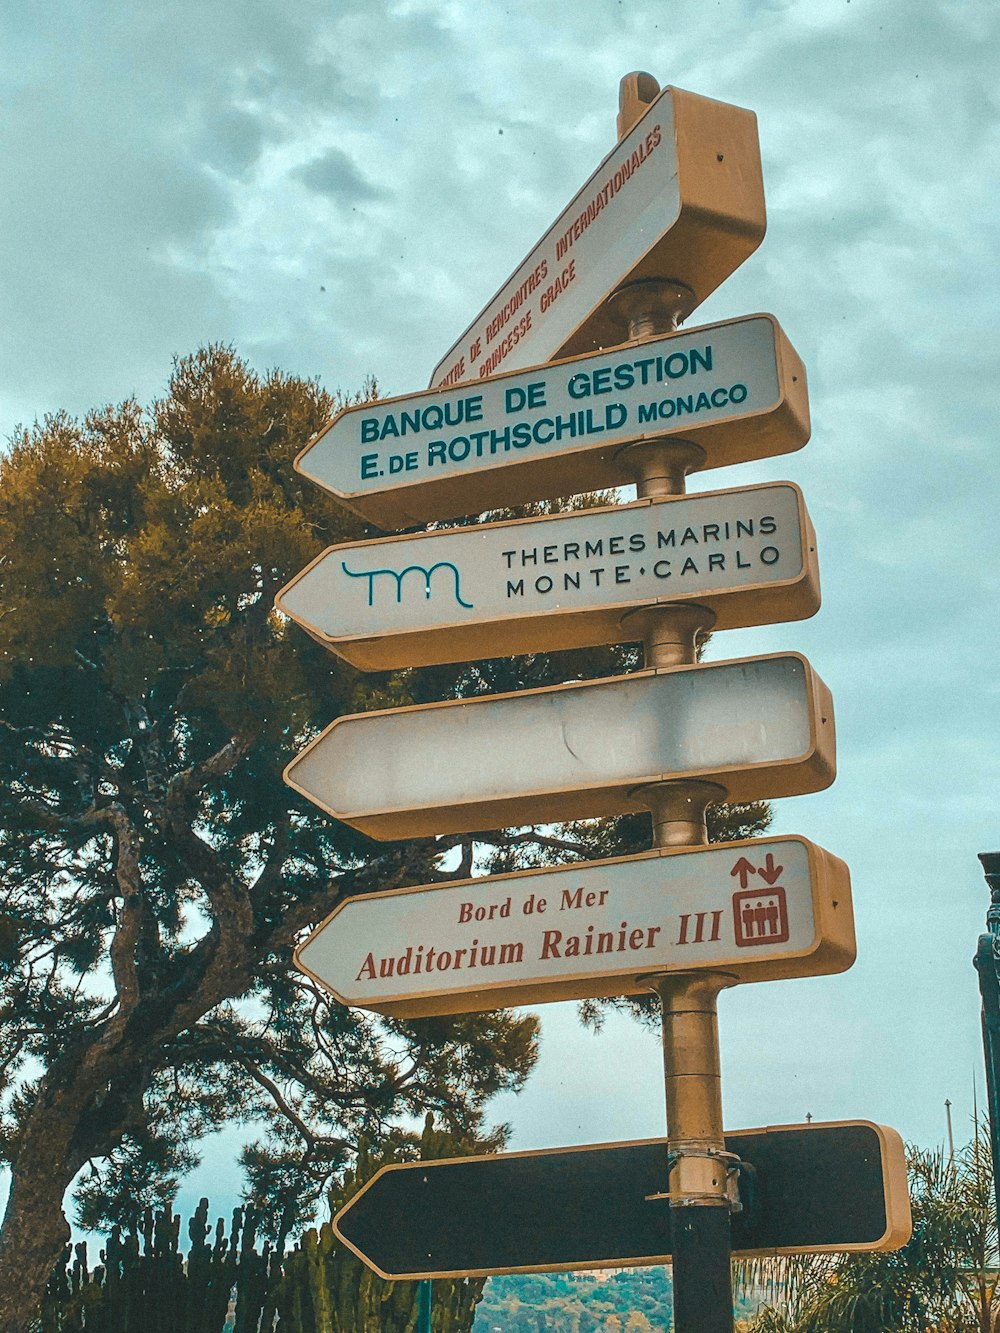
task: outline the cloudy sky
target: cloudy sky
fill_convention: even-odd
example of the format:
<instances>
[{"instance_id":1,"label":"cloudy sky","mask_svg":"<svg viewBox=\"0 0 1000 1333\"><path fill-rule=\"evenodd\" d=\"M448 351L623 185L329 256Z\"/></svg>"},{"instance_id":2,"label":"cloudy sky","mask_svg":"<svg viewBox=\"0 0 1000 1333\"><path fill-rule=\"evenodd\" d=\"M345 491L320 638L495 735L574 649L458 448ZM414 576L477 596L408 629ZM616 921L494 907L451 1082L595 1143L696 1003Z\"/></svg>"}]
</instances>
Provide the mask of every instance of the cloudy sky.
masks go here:
<instances>
[{"instance_id":1,"label":"cloudy sky","mask_svg":"<svg viewBox=\"0 0 1000 1333\"><path fill-rule=\"evenodd\" d=\"M926 1146L944 1138L946 1097L964 1139L982 1064L973 951L988 899L975 853L998 846L997 438L998 27L995 0L453 0L255 0L137 5L118 0L48 0L0 9L4 189L0 193L0 436L59 407L75 413L134 394L146 402L163 389L174 357L211 340L231 341L261 371L273 365L350 391L372 373L388 394L423 388L434 364L613 146L619 77L632 70L757 112L769 216L765 243L691 318L689 326L763 310L775 313L808 367L814 436L804 452L696 478L693 490L788 478L802 485L819 537L824 606L812 622L717 635L712 656L803 650L834 692L839 726L839 778L830 791L778 804L773 831L807 835L848 861L853 877L860 959L846 976L744 987L721 998L725 1117L732 1128L816 1118L877 1118ZM579 1031L571 1006L545 1009L543 1060L526 1093L499 1106L520 1148L658 1135L662 1129L662 1084L655 1040L617 1019L598 1038ZM192 1187L218 1196L232 1174L221 1150Z\"/></svg>"}]
</instances>

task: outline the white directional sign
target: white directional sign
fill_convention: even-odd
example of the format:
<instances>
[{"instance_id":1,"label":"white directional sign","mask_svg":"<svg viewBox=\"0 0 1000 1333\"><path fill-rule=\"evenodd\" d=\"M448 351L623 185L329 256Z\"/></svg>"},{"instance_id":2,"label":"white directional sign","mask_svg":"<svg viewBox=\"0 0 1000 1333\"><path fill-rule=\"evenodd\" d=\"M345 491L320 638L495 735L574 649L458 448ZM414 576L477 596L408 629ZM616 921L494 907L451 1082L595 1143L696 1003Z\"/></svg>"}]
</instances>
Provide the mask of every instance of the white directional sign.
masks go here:
<instances>
[{"instance_id":1,"label":"white directional sign","mask_svg":"<svg viewBox=\"0 0 1000 1333\"><path fill-rule=\"evenodd\" d=\"M624 616L629 609L667 602L698 601L714 610L718 629L810 617L820 601L814 534L799 489L789 482L566 513L554 516L351 543L329 548L280 592L275 604L333 652L366 671L629 641L640 633Z\"/></svg>"},{"instance_id":2,"label":"white directional sign","mask_svg":"<svg viewBox=\"0 0 1000 1333\"><path fill-rule=\"evenodd\" d=\"M431 386L479 380L497 372L623 341L626 332L600 308L607 295L626 279L659 278L681 280L694 291L694 305L702 301L758 247L766 229L756 118L750 111L667 87L625 137L620 140L519 267L435 367Z\"/></svg>"},{"instance_id":3,"label":"white directional sign","mask_svg":"<svg viewBox=\"0 0 1000 1333\"><path fill-rule=\"evenodd\" d=\"M810 432L806 375L799 358L772 315L760 314L702 327L457 388L430 391L346 408L299 453L295 468L361 516L385 528L400 527L528 501L624 484L630 476L617 456L625 445L649 438L680 437L704 448L706 469L792 451L805 444Z\"/></svg>"},{"instance_id":4,"label":"white directional sign","mask_svg":"<svg viewBox=\"0 0 1000 1333\"><path fill-rule=\"evenodd\" d=\"M835 777L834 725L830 693L801 655L784 654L651 672L517 693L340 717L285 768L285 781L328 813L372 837L392 839L601 816L646 808L635 787L672 778L698 778L723 784L732 800L743 802L825 789Z\"/></svg>"},{"instance_id":5,"label":"white directional sign","mask_svg":"<svg viewBox=\"0 0 1000 1333\"><path fill-rule=\"evenodd\" d=\"M519 1004L639 993L649 988L640 978L678 970L711 969L726 971L742 982L834 973L852 965L855 947L849 876L845 863L801 837L753 840L682 851L653 851L633 857L477 879L451 885L400 889L348 899L296 950L295 963L344 1003L390 1015L411 1016L478 1011Z\"/></svg>"}]
</instances>

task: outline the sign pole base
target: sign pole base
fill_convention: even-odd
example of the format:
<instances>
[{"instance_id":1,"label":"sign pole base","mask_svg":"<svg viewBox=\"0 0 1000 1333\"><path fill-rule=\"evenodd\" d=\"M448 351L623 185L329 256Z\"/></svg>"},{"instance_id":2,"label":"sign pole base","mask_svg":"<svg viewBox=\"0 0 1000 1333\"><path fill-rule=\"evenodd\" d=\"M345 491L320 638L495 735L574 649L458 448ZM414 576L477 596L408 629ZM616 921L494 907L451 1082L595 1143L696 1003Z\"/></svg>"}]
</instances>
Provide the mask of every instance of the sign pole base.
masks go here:
<instances>
[{"instance_id":1,"label":"sign pole base","mask_svg":"<svg viewBox=\"0 0 1000 1333\"><path fill-rule=\"evenodd\" d=\"M733 1333L734 1328L730 1252L730 1216L728 1206L682 1208L670 1206L673 1263L673 1320L676 1333Z\"/></svg>"}]
</instances>

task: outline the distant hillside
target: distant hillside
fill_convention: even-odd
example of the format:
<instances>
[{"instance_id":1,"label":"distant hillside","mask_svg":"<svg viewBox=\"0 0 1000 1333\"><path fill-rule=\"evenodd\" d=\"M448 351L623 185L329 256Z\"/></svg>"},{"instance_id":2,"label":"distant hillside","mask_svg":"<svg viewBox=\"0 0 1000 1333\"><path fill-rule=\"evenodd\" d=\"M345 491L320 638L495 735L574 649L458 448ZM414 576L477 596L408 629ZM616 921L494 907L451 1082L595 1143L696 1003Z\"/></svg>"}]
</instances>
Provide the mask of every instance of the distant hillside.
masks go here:
<instances>
[{"instance_id":1,"label":"distant hillside","mask_svg":"<svg viewBox=\"0 0 1000 1333\"><path fill-rule=\"evenodd\" d=\"M590 1272L512 1275L490 1278L476 1312L472 1333L671 1333L672 1295L669 1271L661 1266L631 1270L607 1271L596 1276ZM736 1301L737 1319L748 1319L758 1307L759 1299L743 1296Z\"/></svg>"},{"instance_id":2,"label":"distant hillside","mask_svg":"<svg viewBox=\"0 0 1000 1333\"><path fill-rule=\"evenodd\" d=\"M562 1333L669 1333L672 1307L671 1285L666 1268L658 1267L618 1272L599 1276L577 1273L532 1274L495 1277L488 1282L473 1325L473 1333Z\"/></svg>"}]
</instances>

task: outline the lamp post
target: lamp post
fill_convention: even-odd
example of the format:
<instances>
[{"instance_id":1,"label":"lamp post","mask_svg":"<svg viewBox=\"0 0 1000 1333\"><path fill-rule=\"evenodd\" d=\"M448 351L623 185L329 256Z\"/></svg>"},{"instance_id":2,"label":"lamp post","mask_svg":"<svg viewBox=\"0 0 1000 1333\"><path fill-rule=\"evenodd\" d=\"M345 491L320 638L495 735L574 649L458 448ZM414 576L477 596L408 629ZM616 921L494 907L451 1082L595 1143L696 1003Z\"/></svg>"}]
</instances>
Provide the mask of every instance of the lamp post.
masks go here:
<instances>
[{"instance_id":1,"label":"lamp post","mask_svg":"<svg viewBox=\"0 0 1000 1333\"><path fill-rule=\"evenodd\" d=\"M998 1217L1000 1217L1000 852L985 852L978 855L992 896L986 919L987 933L980 935L974 962L978 974L982 1001L982 1023L995 1197Z\"/></svg>"}]
</instances>

